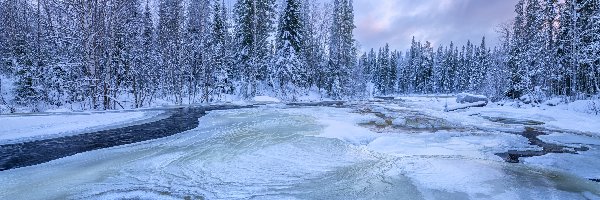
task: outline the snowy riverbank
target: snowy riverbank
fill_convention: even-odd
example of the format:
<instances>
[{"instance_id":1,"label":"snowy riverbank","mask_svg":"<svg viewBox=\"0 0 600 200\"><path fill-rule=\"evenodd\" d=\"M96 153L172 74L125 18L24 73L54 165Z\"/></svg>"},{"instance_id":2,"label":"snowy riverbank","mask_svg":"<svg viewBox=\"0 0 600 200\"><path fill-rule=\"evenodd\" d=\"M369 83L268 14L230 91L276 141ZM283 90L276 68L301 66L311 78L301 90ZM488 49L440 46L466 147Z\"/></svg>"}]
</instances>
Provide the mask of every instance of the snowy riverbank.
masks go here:
<instances>
[{"instance_id":1,"label":"snowy riverbank","mask_svg":"<svg viewBox=\"0 0 600 200\"><path fill-rule=\"evenodd\" d=\"M546 128L575 132L600 137L600 115L596 115L591 113L592 108L586 108L588 101L579 101L569 104L559 104L555 106L543 105L544 104L535 106L527 105L518 106L518 103L511 102L491 103L484 107L477 107L451 112L444 112L445 107L456 107L460 105L453 96L445 96L441 97L396 97L410 108L419 109L428 114L433 115L464 125L486 127L490 126L490 121L484 118L503 118L529 120L544 123ZM471 117L476 115L481 117Z\"/></svg>"},{"instance_id":2,"label":"snowy riverbank","mask_svg":"<svg viewBox=\"0 0 600 200\"><path fill-rule=\"evenodd\" d=\"M14 143L19 142L52 138L106 129L110 129L143 122L161 119L163 111L153 110L141 110L137 111L105 112L48 113L26 114L4 115L0 115L0 144Z\"/></svg>"}]
</instances>

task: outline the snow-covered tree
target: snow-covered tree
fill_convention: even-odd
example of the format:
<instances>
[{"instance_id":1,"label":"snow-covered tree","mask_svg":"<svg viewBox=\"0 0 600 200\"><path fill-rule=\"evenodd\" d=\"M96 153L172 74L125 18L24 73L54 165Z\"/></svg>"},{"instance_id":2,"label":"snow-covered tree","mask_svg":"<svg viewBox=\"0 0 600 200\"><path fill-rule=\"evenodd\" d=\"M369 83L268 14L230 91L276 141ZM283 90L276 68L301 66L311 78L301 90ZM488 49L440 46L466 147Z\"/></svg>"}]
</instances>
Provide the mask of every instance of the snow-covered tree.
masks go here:
<instances>
[{"instance_id":1,"label":"snow-covered tree","mask_svg":"<svg viewBox=\"0 0 600 200\"><path fill-rule=\"evenodd\" d=\"M232 64L233 64L231 56L233 50L231 44L231 36L228 30L229 26L227 9L224 0L215 2L213 6L213 14L211 26L211 40L210 42L211 46L210 50L212 54L211 62L213 65L214 70L212 76L215 81L213 94L215 95L217 99L223 99L223 95L227 94L231 94L233 90L233 86L232 82L233 78Z\"/></svg>"},{"instance_id":2,"label":"snow-covered tree","mask_svg":"<svg viewBox=\"0 0 600 200\"><path fill-rule=\"evenodd\" d=\"M284 97L289 97L295 100L298 91L296 90L303 88L309 88L307 80L308 78L304 56L304 43L303 43L305 35L304 19L301 14L301 4L299 0L286 0L285 8L282 12L279 20L277 40L277 50L273 70L273 86L279 89Z\"/></svg>"},{"instance_id":3,"label":"snow-covered tree","mask_svg":"<svg viewBox=\"0 0 600 200\"><path fill-rule=\"evenodd\" d=\"M526 73L524 68L526 59L524 55L525 51L525 27L524 4L524 0L519 0L515 8L516 15L513 26L513 31L511 42L510 56L508 61L508 65L510 69L511 73L511 79L510 88L506 95L512 98L518 98L525 93L526 87L527 78L525 74Z\"/></svg>"},{"instance_id":4,"label":"snow-covered tree","mask_svg":"<svg viewBox=\"0 0 600 200\"><path fill-rule=\"evenodd\" d=\"M182 0L161 0L159 5L158 44L161 49L162 67L161 74L166 75L162 80L162 86L167 89L162 93L173 97L176 104L183 104L184 81L185 75L184 66L181 58L182 56L182 49L183 19L183 9Z\"/></svg>"},{"instance_id":5,"label":"snow-covered tree","mask_svg":"<svg viewBox=\"0 0 600 200\"><path fill-rule=\"evenodd\" d=\"M190 102L194 102L197 96L201 96L202 102L209 102L212 91L216 82L213 76L214 70L214 63L211 62L211 53L210 44L214 38L211 38L211 1L201 0L192 0L188 6L186 29L184 34L185 36L183 46L185 53L183 58L185 63L186 69L184 70L186 83L188 92L187 95Z\"/></svg>"},{"instance_id":6,"label":"snow-covered tree","mask_svg":"<svg viewBox=\"0 0 600 200\"><path fill-rule=\"evenodd\" d=\"M390 57L388 70L387 68L386 72L387 71L386 79L387 77L386 85L388 94L394 94L398 91L396 91L397 79L397 71L400 60L400 53L397 51L392 51Z\"/></svg>"},{"instance_id":7,"label":"snow-covered tree","mask_svg":"<svg viewBox=\"0 0 600 200\"><path fill-rule=\"evenodd\" d=\"M237 71L237 76L241 85L239 86L239 94L247 98L256 95L259 82L265 81L268 74L268 67L270 63L272 55L272 40L270 39L275 30L276 8L275 0L238 0L235 5L234 11L236 15L236 23L235 28L236 32L235 37L237 43L236 47L238 51L236 55Z\"/></svg>"},{"instance_id":8,"label":"snow-covered tree","mask_svg":"<svg viewBox=\"0 0 600 200\"><path fill-rule=\"evenodd\" d=\"M329 64L327 73L328 81L327 90L330 96L336 99L339 99L351 92L346 90L348 86L349 82L348 78L350 73L351 68L356 64L356 51L354 44L353 30L355 30L353 8L353 0L334 0L331 29L330 27L329 56Z\"/></svg>"}]
</instances>

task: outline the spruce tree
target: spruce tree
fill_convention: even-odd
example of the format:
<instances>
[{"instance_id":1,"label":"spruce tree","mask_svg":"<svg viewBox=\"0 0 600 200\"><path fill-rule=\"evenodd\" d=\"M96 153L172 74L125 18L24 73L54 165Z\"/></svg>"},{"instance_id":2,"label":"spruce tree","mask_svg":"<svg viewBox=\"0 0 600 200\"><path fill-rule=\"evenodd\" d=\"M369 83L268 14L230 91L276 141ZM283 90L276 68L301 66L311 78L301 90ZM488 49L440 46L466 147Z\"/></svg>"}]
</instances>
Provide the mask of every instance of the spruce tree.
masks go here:
<instances>
[{"instance_id":1,"label":"spruce tree","mask_svg":"<svg viewBox=\"0 0 600 200\"><path fill-rule=\"evenodd\" d=\"M162 66L161 73L166 75L162 82L163 86L167 90L163 92L174 97L174 102L177 104L183 104L184 74L185 72L182 63L181 55L182 51L182 36L183 32L182 28L183 18L182 20L183 13L182 0L161 0L159 6L159 18L158 39L158 43L161 49Z\"/></svg>"},{"instance_id":2,"label":"spruce tree","mask_svg":"<svg viewBox=\"0 0 600 200\"><path fill-rule=\"evenodd\" d=\"M514 99L521 97L524 93L525 88L524 79L525 73L523 68L525 59L524 53L525 37L525 27L524 4L524 0L519 0L515 8L516 15L513 26L513 33L511 41L511 47L509 55L508 65L510 69L511 77L511 81L509 89L506 95Z\"/></svg>"},{"instance_id":3,"label":"spruce tree","mask_svg":"<svg viewBox=\"0 0 600 200\"><path fill-rule=\"evenodd\" d=\"M336 99L340 99L351 91L345 90L349 83L348 76L350 73L350 69L354 66L356 57L356 51L354 45L353 31L355 28L354 22L353 5L352 0L334 0L331 29L330 27L329 56L328 76L329 78L327 90L330 96Z\"/></svg>"},{"instance_id":4,"label":"spruce tree","mask_svg":"<svg viewBox=\"0 0 600 200\"><path fill-rule=\"evenodd\" d=\"M600 7L600 0L575 0L578 8L576 23L579 28L578 34L579 38L579 44L578 59L580 60L577 72L578 84L578 91L586 95L592 95L598 93L599 81L596 76L597 73L599 52L597 45L600 39L598 25L599 21L598 14Z\"/></svg>"},{"instance_id":5,"label":"spruce tree","mask_svg":"<svg viewBox=\"0 0 600 200\"><path fill-rule=\"evenodd\" d=\"M387 86L386 84L388 94L393 94L397 92L396 88L397 82L397 70L399 63L399 52L396 51L392 51L390 57L389 66L387 72Z\"/></svg>"},{"instance_id":6,"label":"spruce tree","mask_svg":"<svg viewBox=\"0 0 600 200\"><path fill-rule=\"evenodd\" d=\"M236 53L237 73L241 83L240 89L240 94L244 97L248 98L257 94L257 88L260 82L265 81L268 74L268 69L272 55L272 43L270 39L275 27L275 0L238 0L235 5L234 11L236 15L236 38L238 53Z\"/></svg>"},{"instance_id":7,"label":"spruce tree","mask_svg":"<svg viewBox=\"0 0 600 200\"><path fill-rule=\"evenodd\" d=\"M213 13L211 26L211 57L211 63L213 63L214 69L213 78L215 81L215 91L213 92L219 99L223 99L223 94L230 94L232 90L232 74L230 66L231 62L230 61L228 40L230 39L227 27L227 12L224 4L224 0L220 2L216 1L213 6Z\"/></svg>"},{"instance_id":8,"label":"spruce tree","mask_svg":"<svg viewBox=\"0 0 600 200\"><path fill-rule=\"evenodd\" d=\"M299 0L287 0L286 3L285 8L282 12L279 22L277 41L277 55L274 68L275 74L275 87L278 87L285 97L289 97L295 100L298 90L304 88L308 88L306 80L308 78L306 69L305 60L302 56L305 55L302 51L304 48L303 44L304 32L305 31L303 19L300 12L301 10L301 5Z\"/></svg>"}]
</instances>

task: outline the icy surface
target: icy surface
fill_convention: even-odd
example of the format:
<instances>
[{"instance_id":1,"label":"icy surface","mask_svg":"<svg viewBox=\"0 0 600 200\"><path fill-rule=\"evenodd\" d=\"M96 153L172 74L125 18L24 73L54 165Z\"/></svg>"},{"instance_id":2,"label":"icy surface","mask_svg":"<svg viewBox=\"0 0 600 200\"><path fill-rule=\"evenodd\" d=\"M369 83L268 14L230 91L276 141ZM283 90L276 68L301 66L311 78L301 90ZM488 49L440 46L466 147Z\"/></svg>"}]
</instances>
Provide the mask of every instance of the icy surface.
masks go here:
<instances>
[{"instance_id":1,"label":"icy surface","mask_svg":"<svg viewBox=\"0 0 600 200\"><path fill-rule=\"evenodd\" d=\"M539 138L549 143L563 144L574 147L579 147L584 146L589 148L590 150L576 154L550 154L539 157L534 157L525 159L525 163L538 166L542 166L564 171L591 179L600 179L600 154L600 138L582 135L577 135L562 133L554 133L549 135L541 136Z\"/></svg>"},{"instance_id":2,"label":"icy surface","mask_svg":"<svg viewBox=\"0 0 600 200\"><path fill-rule=\"evenodd\" d=\"M489 121L490 129L466 128L487 120L475 116L462 116L465 127L434 131L407 131L392 129L376 133L367 127L358 125L373 121L378 117L368 113L361 113L349 108L312 107L308 108L289 108L285 106L266 106L258 108L211 112L200 119L200 127L174 136L145 142L84 153L35 166L0 172L0 199L195 199L200 198L215 199L600 199L600 188L598 183L587 180L579 174L572 173L567 168L544 161L527 160L526 164L509 164L493 154L511 149L534 149L524 137L498 130L519 130L519 125L500 125ZM382 104L374 107L376 111L403 116L413 115L431 118L427 113L445 113L437 108L420 112L411 112L413 105ZM577 158L564 153L564 163L575 160L583 161L599 157L596 150ZM585 138L576 139L550 135L546 140L577 143ZM445 118L458 113L446 113ZM590 166L580 164L582 169Z\"/></svg>"},{"instance_id":3,"label":"icy surface","mask_svg":"<svg viewBox=\"0 0 600 200\"><path fill-rule=\"evenodd\" d=\"M85 131L97 130L109 127L119 126L120 125L150 119L158 116L163 111L132 111L128 112L100 113L84 113L68 114L60 113L40 114L36 115L32 114L18 115L0 115L0 144L19 142L38 139L43 139L56 137L81 133Z\"/></svg>"}]
</instances>

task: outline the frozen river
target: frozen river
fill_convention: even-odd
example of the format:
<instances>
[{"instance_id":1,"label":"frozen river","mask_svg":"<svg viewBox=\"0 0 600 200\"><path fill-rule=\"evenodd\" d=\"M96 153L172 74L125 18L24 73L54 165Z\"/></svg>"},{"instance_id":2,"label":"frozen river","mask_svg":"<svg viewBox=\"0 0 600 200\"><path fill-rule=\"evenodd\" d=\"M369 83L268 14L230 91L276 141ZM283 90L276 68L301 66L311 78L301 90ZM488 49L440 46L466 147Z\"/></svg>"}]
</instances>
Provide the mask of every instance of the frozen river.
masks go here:
<instances>
[{"instance_id":1,"label":"frozen river","mask_svg":"<svg viewBox=\"0 0 600 200\"><path fill-rule=\"evenodd\" d=\"M158 139L81 153L42 164L0 172L0 199L298 199L600 199L600 184L564 170L542 164L508 163L495 154L512 150L535 150L540 148L529 143L528 139L510 132L514 127L502 125L495 131L464 127L413 111L393 111L406 119L399 124L396 119L387 119L385 113L375 111L384 107L353 106L348 108L285 106L281 105L210 112L199 119L199 127L182 133ZM598 145L590 144L587 151L576 155L598 158ZM410 116L422 116L425 126L410 126ZM589 140L599 140L590 136Z\"/></svg>"}]
</instances>

